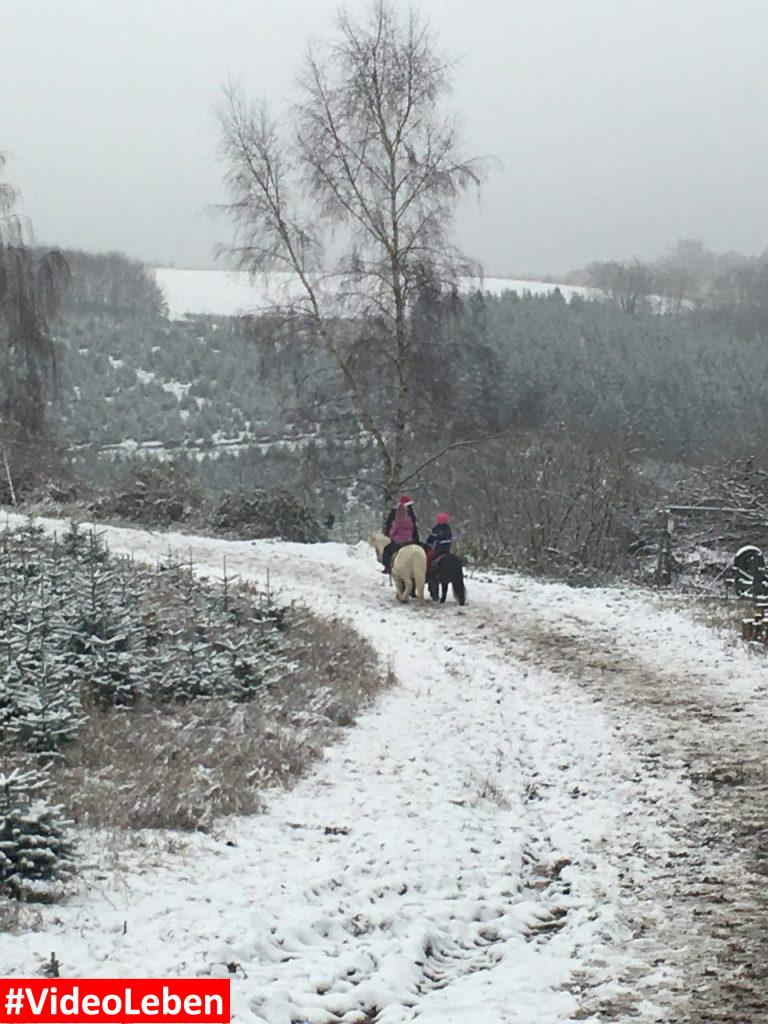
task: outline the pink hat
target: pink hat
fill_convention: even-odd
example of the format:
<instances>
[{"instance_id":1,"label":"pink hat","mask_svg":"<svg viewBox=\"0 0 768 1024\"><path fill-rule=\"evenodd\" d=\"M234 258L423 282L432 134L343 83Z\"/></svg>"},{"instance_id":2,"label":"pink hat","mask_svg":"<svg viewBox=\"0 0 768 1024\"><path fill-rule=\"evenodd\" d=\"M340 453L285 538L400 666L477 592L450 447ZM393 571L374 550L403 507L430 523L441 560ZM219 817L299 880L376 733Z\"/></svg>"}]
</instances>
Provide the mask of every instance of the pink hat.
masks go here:
<instances>
[{"instance_id":1,"label":"pink hat","mask_svg":"<svg viewBox=\"0 0 768 1024\"><path fill-rule=\"evenodd\" d=\"M400 497L398 504L402 507L405 507L413 505L413 498L409 495L404 495Z\"/></svg>"}]
</instances>

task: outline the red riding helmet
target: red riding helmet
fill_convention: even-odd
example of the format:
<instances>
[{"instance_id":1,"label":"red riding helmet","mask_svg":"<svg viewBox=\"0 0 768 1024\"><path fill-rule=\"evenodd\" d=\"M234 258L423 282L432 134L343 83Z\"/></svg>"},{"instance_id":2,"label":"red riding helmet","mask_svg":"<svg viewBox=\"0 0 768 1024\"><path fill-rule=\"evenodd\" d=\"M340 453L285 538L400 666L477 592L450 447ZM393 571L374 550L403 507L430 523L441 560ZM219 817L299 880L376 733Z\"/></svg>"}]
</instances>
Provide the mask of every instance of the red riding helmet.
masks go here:
<instances>
[{"instance_id":1,"label":"red riding helmet","mask_svg":"<svg viewBox=\"0 0 768 1024\"><path fill-rule=\"evenodd\" d=\"M443 512L438 513L436 518L437 524L444 525L450 523L450 514Z\"/></svg>"}]
</instances>

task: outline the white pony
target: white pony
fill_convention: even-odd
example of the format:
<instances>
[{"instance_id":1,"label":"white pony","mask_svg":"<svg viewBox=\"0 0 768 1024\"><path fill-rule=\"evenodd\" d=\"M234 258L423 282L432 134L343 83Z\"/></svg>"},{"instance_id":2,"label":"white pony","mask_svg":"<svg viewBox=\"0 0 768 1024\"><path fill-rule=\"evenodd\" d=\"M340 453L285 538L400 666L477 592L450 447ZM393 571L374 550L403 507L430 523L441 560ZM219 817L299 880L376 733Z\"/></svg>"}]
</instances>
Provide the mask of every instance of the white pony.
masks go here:
<instances>
[{"instance_id":1,"label":"white pony","mask_svg":"<svg viewBox=\"0 0 768 1024\"><path fill-rule=\"evenodd\" d=\"M401 548L396 552L391 565L391 574L396 586L396 596L399 601L404 602L408 600L413 589L419 601L424 601L424 589L426 578L426 566L427 562L425 550L419 544L410 544ZM384 550L391 541L382 533L375 533L369 541L376 551L378 561L382 563Z\"/></svg>"}]
</instances>

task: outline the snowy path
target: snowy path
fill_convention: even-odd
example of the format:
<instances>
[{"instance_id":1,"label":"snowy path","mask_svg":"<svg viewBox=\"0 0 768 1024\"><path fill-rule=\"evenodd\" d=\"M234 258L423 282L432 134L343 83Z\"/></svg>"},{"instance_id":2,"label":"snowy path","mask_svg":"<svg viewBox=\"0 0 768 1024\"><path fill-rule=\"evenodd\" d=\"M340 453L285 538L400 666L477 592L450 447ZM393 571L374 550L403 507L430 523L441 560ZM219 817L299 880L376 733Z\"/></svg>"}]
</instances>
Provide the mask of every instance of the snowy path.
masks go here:
<instances>
[{"instance_id":1,"label":"snowy path","mask_svg":"<svg viewBox=\"0 0 768 1024\"><path fill-rule=\"evenodd\" d=\"M272 585L326 613L346 617L391 662L400 684L381 696L309 777L287 794L274 794L266 815L227 822L219 836L189 836L168 852L158 843L127 852L117 867L99 862L97 844L81 892L66 905L44 909L41 930L0 939L0 973L33 973L54 948L66 974L221 974L237 963L233 987L235 1019L273 1024L346 1021L551 1024L569 1021L765 1021L759 971L766 960L761 838L765 792L765 692L761 662L647 596L616 590L578 591L504 576L471 581L468 608L398 606L365 548L237 543L109 528L112 549L155 559L172 547L191 553L202 573L218 576L226 553L228 570Z\"/></svg>"}]
</instances>

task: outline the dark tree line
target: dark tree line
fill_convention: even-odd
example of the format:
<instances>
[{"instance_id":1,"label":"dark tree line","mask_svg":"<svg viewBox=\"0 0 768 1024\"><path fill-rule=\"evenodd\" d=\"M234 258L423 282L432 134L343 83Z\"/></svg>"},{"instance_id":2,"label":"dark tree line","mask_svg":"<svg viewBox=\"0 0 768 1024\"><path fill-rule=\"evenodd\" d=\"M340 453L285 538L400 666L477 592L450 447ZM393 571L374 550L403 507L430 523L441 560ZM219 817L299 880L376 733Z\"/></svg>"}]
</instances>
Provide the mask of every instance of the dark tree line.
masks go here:
<instances>
[{"instance_id":1,"label":"dark tree line","mask_svg":"<svg viewBox=\"0 0 768 1024\"><path fill-rule=\"evenodd\" d=\"M104 313L127 318L145 318L164 314L166 310L163 294L153 274L140 261L131 259L120 253L91 253L74 250L64 250L63 254L70 268L71 281L63 302L63 311L76 314Z\"/></svg>"},{"instance_id":2,"label":"dark tree line","mask_svg":"<svg viewBox=\"0 0 768 1024\"><path fill-rule=\"evenodd\" d=\"M696 316L702 325L714 324L724 331L746 340L764 340L768 338L768 250L757 256L746 256L735 252L717 253L708 249L701 240L679 240L664 256L650 262L637 260L597 262L570 276L573 281L590 285L598 289L625 312L632 314L647 312L670 316Z\"/></svg>"}]
</instances>

